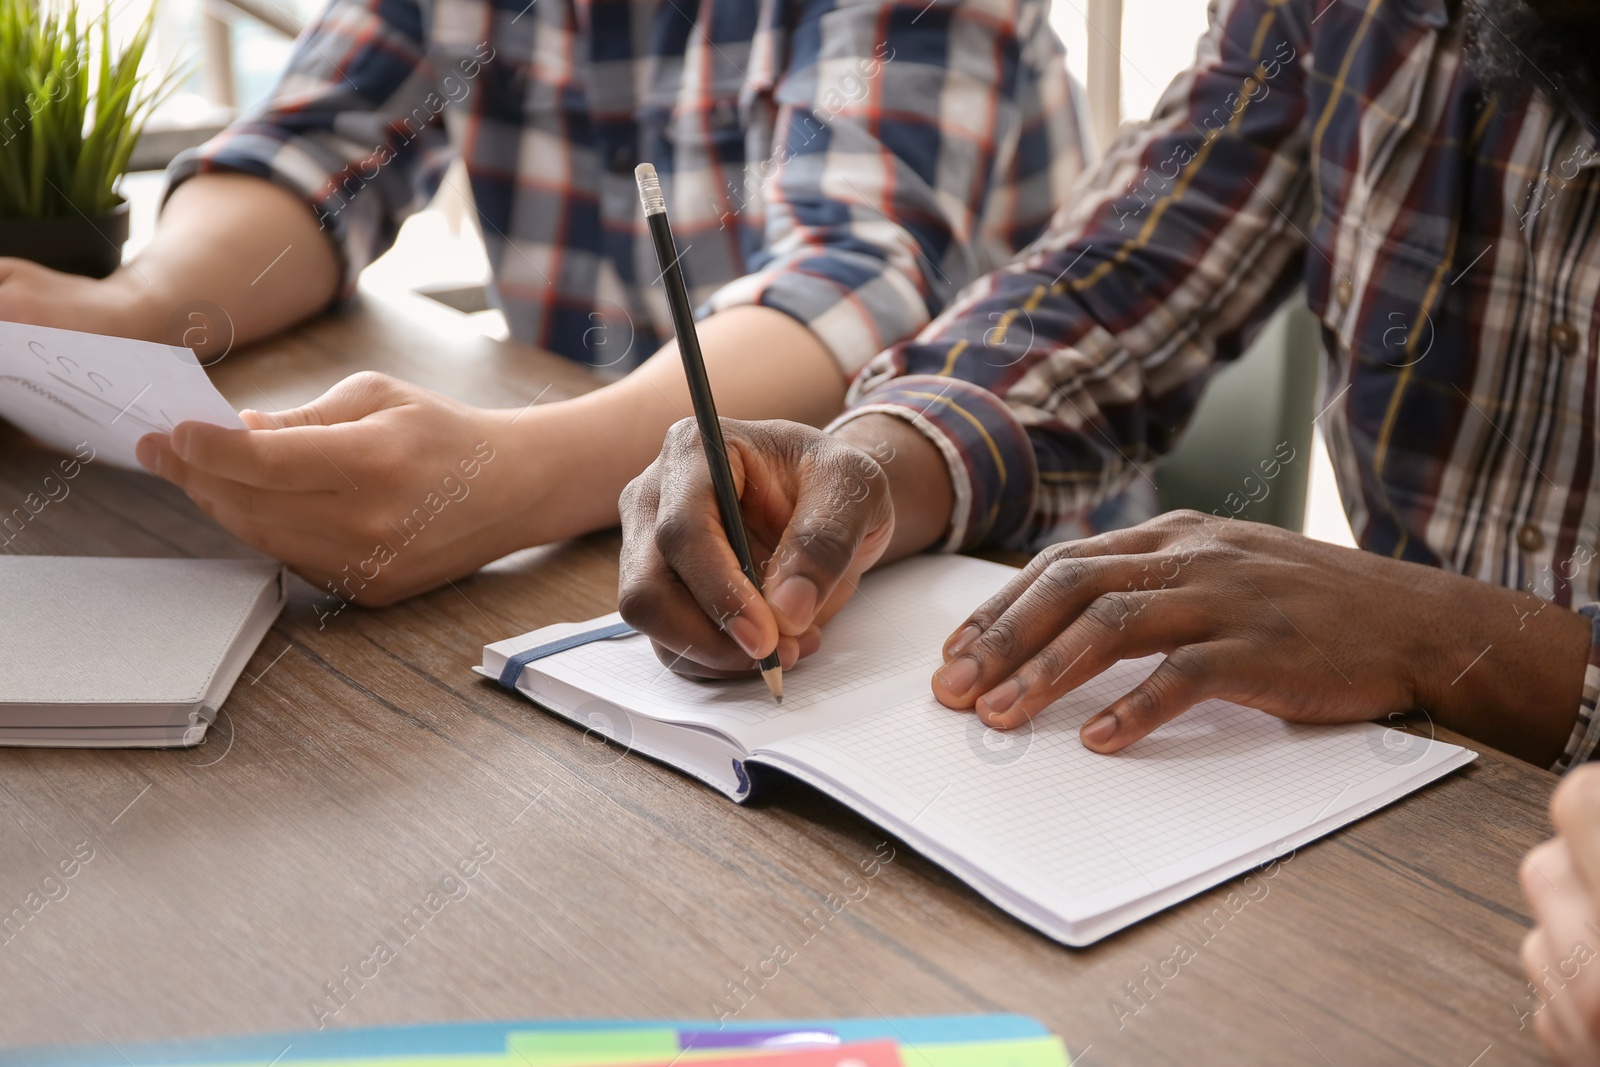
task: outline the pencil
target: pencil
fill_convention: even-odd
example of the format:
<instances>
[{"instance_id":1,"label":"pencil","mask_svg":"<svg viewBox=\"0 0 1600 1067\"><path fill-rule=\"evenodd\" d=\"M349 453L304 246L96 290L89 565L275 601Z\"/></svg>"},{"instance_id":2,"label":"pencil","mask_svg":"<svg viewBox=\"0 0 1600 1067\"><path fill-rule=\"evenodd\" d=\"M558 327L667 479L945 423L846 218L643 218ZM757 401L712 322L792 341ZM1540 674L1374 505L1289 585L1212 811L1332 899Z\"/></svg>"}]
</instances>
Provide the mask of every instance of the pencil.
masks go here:
<instances>
[{"instance_id":1,"label":"pencil","mask_svg":"<svg viewBox=\"0 0 1600 1067\"><path fill-rule=\"evenodd\" d=\"M695 416L715 492L722 525L742 572L759 593L763 589L762 579L753 562L736 489L694 321L693 312L655 168L648 162L636 167L636 178L670 307L680 355L692 397ZM782 703L782 670L776 650L759 661L760 674L777 702Z\"/></svg>"}]
</instances>

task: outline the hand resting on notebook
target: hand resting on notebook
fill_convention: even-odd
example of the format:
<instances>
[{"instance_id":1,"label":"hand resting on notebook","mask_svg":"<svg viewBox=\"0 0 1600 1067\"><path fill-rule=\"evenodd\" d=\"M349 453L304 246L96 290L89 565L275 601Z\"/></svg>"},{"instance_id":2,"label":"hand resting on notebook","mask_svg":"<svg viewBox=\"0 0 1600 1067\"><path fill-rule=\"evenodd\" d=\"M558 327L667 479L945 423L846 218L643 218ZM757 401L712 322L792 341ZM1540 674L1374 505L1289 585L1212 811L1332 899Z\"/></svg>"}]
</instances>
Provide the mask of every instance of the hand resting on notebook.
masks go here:
<instances>
[{"instance_id":1,"label":"hand resting on notebook","mask_svg":"<svg viewBox=\"0 0 1600 1067\"><path fill-rule=\"evenodd\" d=\"M1562 752L1581 695L1590 640L1588 619L1530 595L1417 564L1324 544L1278 528L1184 511L1126 530L1048 548L948 639L932 691L948 707L974 711L992 728L1014 728L1118 661L1164 652L1169 657L1148 679L1083 725L1085 747L1104 753L1118 752L1203 700L1222 697L1295 722L1357 722L1422 707L1436 723L1545 765ZM621 608L624 618L652 638L661 661L679 673L703 676L749 671L752 659L777 647L787 669L827 638L818 632L868 567L932 546L950 522L953 495L943 457L908 420L875 413L844 423L831 436L793 423L724 423L746 516L764 566L766 600L741 577L718 521L703 455L691 424L677 428L658 459L624 494Z\"/></svg>"},{"instance_id":2,"label":"hand resting on notebook","mask_svg":"<svg viewBox=\"0 0 1600 1067\"><path fill-rule=\"evenodd\" d=\"M1172 512L1133 528L1048 547L949 638L933 693L949 707L972 708L993 728L1014 728L1121 659L1169 653L1149 678L1082 726L1085 747L1106 753L1119 751L1206 698L1224 698L1291 721L1321 723L1362 721L1421 707L1439 724L1547 762L1561 750L1572 723L1561 715L1579 699L1588 647L1588 622L1569 612L1540 612L1537 598L1437 569L1320 542L1279 528L1192 512ZM1506 653L1472 661L1489 644ZM1470 684L1458 684L1470 664Z\"/></svg>"}]
</instances>

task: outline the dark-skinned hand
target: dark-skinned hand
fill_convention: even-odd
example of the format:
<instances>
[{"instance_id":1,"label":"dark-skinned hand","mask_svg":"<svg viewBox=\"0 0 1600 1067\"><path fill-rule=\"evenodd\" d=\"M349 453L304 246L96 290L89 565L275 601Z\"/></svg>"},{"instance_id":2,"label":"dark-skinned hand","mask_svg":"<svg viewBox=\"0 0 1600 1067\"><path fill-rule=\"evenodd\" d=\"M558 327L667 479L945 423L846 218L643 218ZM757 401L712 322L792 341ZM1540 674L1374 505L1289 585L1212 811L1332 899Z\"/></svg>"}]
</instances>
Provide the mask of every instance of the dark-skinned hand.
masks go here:
<instances>
[{"instance_id":1,"label":"dark-skinned hand","mask_svg":"<svg viewBox=\"0 0 1600 1067\"><path fill-rule=\"evenodd\" d=\"M786 670L821 646L821 626L844 605L864 572L882 557L895 529L888 479L876 460L864 450L796 422L721 422L753 556L765 588L759 593L741 572L720 520L711 479L695 423L690 418L671 427L659 458L625 489L621 501L623 536L618 604L624 620L652 639L659 659L677 673L700 677L722 677L750 672L755 662L776 648Z\"/></svg>"},{"instance_id":2,"label":"dark-skinned hand","mask_svg":"<svg viewBox=\"0 0 1600 1067\"><path fill-rule=\"evenodd\" d=\"M1080 736L1086 748L1116 753L1207 698L1224 698L1297 723L1367 721L1422 706L1457 729L1470 728L1471 694L1523 670L1534 675L1521 691L1565 694L1549 701L1551 738L1570 729L1581 687L1587 623L1573 613L1554 608L1535 621L1561 637L1558 648L1539 637L1516 605L1536 598L1432 568L1322 543L1275 527L1190 512L1175 512L1130 529L1054 546L1043 552L949 637L934 693L948 707L975 710L989 727L1015 728L1120 660L1167 653L1148 678L1083 725ZM1523 639L1531 649L1508 666L1503 656L1487 657L1470 687L1453 684L1492 641L1511 651ZM1547 645L1553 665L1533 664ZM1531 718L1520 729L1525 740L1537 732Z\"/></svg>"}]
</instances>

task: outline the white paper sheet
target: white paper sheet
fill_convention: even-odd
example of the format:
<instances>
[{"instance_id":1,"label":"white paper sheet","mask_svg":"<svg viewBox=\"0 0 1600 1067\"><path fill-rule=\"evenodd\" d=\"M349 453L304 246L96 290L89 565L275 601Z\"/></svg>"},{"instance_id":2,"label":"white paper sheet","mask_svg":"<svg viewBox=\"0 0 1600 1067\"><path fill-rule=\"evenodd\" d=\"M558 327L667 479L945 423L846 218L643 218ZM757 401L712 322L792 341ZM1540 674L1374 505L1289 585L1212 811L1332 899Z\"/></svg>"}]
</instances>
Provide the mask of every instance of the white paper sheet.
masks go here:
<instances>
[{"instance_id":1,"label":"white paper sheet","mask_svg":"<svg viewBox=\"0 0 1600 1067\"><path fill-rule=\"evenodd\" d=\"M586 645L538 663L538 671L652 718L710 726L753 748L796 730L810 729L819 718L837 709L851 716L882 707L885 690L894 704L909 692L928 693L931 676L941 662L940 647L952 630L1015 572L1008 568L973 560L954 565L932 556L908 560L864 580L854 600L825 630L821 651L784 676L784 703L776 705L760 678L704 683L677 676L657 661L646 638L637 636ZM542 631L488 646L503 657L553 637Z\"/></svg>"},{"instance_id":2,"label":"white paper sheet","mask_svg":"<svg viewBox=\"0 0 1600 1067\"><path fill-rule=\"evenodd\" d=\"M189 349L153 343L0 321L0 416L46 444L70 451L87 441L98 462L138 469L134 446L144 434L169 431L182 421L199 421L232 428L245 428L232 406L219 394Z\"/></svg>"}]
</instances>

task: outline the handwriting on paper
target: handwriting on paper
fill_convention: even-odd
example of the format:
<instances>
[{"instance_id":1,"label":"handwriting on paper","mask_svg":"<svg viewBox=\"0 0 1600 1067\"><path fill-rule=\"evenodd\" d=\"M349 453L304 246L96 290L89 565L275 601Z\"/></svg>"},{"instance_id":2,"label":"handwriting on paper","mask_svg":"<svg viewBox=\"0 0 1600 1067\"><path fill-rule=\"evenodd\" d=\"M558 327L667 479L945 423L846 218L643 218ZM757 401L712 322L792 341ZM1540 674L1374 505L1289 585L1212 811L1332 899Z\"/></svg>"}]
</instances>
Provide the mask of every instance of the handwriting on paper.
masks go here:
<instances>
[{"instance_id":1,"label":"handwriting on paper","mask_svg":"<svg viewBox=\"0 0 1600 1067\"><path fill-rule=\"evenodd\" d=\"M99 458L118 467L138 468L134 450L139 438L149 433L168 433L182 421L200 421L233 428L244 428L232 406L219 394L189 350L161 344L0 321L0 415L43 443L66 450L87 442Z\"/></svg>"}]
</instances>

